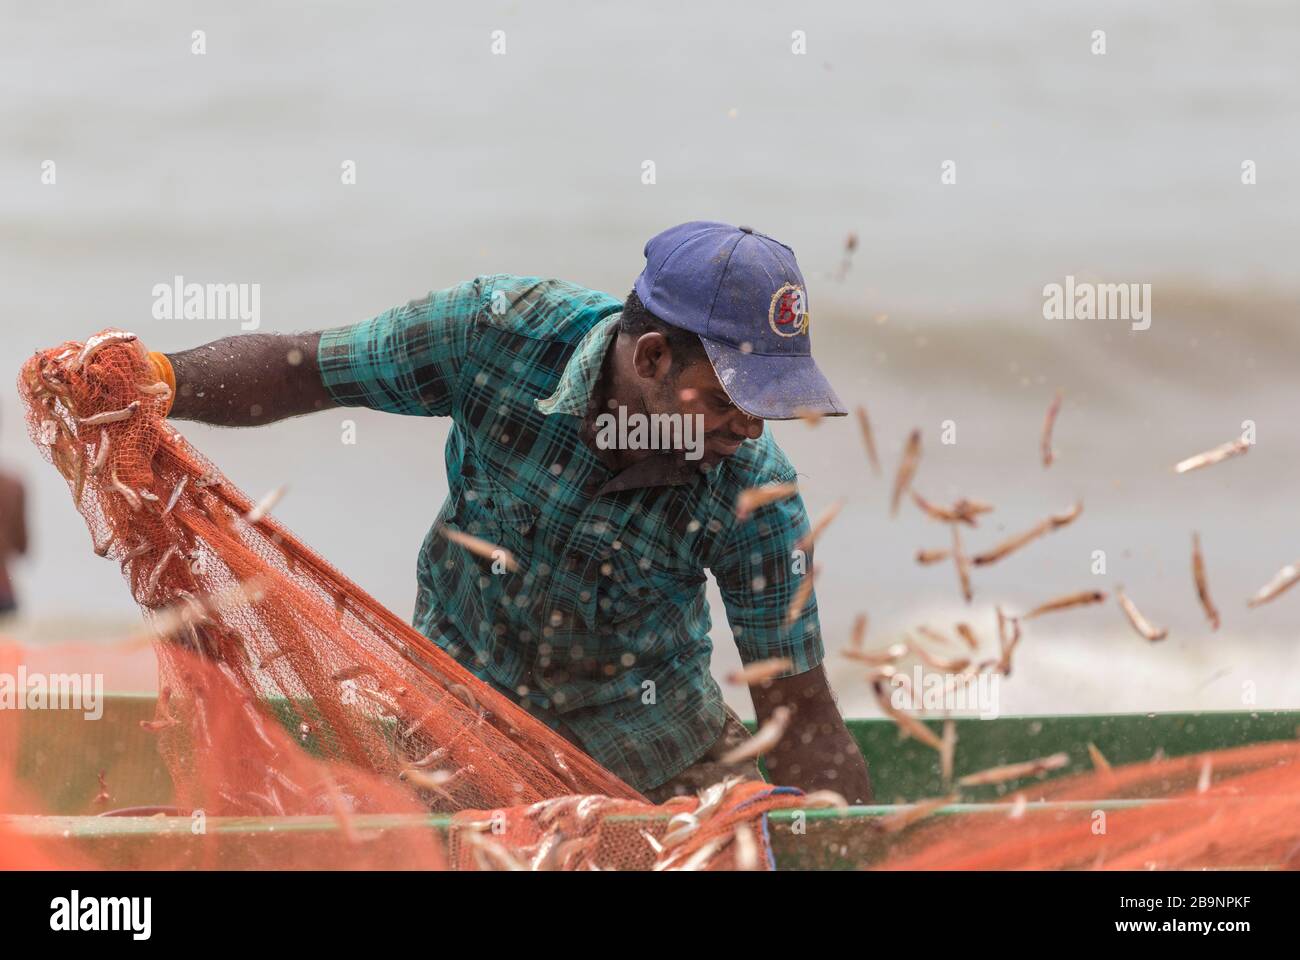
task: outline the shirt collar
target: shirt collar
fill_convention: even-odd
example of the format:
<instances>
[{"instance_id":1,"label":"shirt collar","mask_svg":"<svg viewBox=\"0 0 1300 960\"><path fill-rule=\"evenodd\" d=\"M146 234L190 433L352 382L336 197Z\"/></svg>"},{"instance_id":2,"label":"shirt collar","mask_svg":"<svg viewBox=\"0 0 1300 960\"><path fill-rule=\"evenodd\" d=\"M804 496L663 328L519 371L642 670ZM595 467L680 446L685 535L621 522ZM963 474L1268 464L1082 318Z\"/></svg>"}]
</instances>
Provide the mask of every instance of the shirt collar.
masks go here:
<instances>
[{"instance_id":1,"label":"shirt collar","mask_svg":"<svg viewBox=\"0 0 1300 960\"><path fill-rule=\"evenodd\" d=\"M599 380L606 354L617 332L620 312L603 320L587 332L568 361L552 395L535 401L536 408L545 415L565 414L583 417L587 415L594 391Z\"/></svg>"},{"instance_id":2,"label":"shirt collar","mask_svg":"<svg viewBox=\"0 0 1300 960\"><path fill-rule=\"evenodd\" d=\"M544 415L565 414L585 418L591 411L591 403L602 372L605 357L617 333L620 314L611 315L589 330L570 357L551 396L535 400L535 408ZM636 463L611 477L599 490L599 494L664 485L674 486L696 482L703 475L711 486L715 483L721 471L717 467L703 472L695 463L685 463L673 456L655 455Z\"/></svg>"},{"instance_id":3,"label":"shirt collar","mask_svg":"<svg viewBox=\"0 0 1300 960\"><path fill-rule=\"evenodd\" d=\"M656 454L634 463L609 479L598 491L598 495L647 487L684 485L695 482L703 473L697 464L685 461L671 454Z\"/></svg>"}]
</instances>

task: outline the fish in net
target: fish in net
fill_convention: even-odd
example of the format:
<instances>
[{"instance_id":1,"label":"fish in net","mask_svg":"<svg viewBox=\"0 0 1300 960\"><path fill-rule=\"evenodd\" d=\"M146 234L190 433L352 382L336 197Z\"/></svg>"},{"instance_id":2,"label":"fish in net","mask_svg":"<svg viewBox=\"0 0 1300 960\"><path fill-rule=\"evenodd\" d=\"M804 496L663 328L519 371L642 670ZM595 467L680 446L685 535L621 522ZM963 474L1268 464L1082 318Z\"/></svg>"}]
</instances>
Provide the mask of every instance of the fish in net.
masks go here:
<instances>
[{"instance_id":1,"label":"fish in net","mask_svg":"<svg viewBox=\"0 0 1300 960\"><path fill-rule=\"evenodd\" d=\"M933 816L915 825L892 845L878 867L896 870L1095 870L1300 869L1300 743L1280 740L1094 770L1017 789L1006 798L1013 801L976 814Z\"/></svg>"}]
</instances>

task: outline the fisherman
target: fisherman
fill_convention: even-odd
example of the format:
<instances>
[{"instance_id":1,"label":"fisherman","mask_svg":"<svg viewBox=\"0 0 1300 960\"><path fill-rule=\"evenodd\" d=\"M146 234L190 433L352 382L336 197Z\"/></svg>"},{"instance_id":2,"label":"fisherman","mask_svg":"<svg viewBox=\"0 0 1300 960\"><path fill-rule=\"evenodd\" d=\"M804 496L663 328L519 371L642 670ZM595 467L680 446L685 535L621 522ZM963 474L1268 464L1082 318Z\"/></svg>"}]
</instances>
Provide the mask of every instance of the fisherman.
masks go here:
<instances>
[{"instance_id":1,"label":"fisherman","mask_svg":"<svg viewBox=\"0 0 1300 960\"><path fill-rule=\"evenodd\" d=\"M758 777L757 763L723 763L723 756L750 737L710 674L711 638L704 570L716 578L743 662L789 660L780 674L749 686L759 723L788 715L784 736L764 756L770 780L810 790L831 789L860 804L872 798L867 766L842 719L827 680L815 594L799 588L813 572L808 518L797 492L737 518L737 497L747 488L795 482L797 473L763 422L847 412L811 356L807 291L792 249L749 227L699 221L676 225L647 242L645 267L625 301L565 281L508 275L480 276L349 326L307 334L240 334L184 353L150 355L175 393L170 417L231 426L257 425L338 406L360 406L400 414L452 418L446 449L449 495L418 555L415 626L482 679L522 705L657 803L736 773ZM702 443L668 450L633 441L635 427L611 436L595 426L611 414L624 425L660 417L692 418ZM477 557L443 533L469 534L497 547L493 557Z\"/></svg>"}]
</instances>

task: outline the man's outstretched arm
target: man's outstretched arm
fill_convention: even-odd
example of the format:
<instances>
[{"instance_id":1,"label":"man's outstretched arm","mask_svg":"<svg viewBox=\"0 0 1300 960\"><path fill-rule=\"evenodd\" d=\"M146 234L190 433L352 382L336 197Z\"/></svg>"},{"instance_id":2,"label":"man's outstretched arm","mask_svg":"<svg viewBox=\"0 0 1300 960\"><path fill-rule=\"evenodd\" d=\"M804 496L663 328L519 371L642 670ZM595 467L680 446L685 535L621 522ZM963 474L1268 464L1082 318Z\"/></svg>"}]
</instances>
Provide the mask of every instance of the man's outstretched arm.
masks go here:
<instances>
[{"instance_id":1,"label":"man's outstretched arm","mask_svg":"<svg viewBox=\"0 0 1300 960\"><path fill-rule=\"evenodd\" d=\"M750 687L759 725L765 724L778 706L786 706L791 712L791 719L780 742L763 757L773 783L798 787L808 792L827 789L840 793L852 804L864 804L872 801L872 788L866 763L854 739L847 729L833 696L823 666L819 665L805 673L773 680Z\"/></svg>"},{"instance_id":2,"label":"man's outstretched arm","mask_svg":"<svg viewBox=\"0 0 1300 960\"><path fill-rule=\"evenodd\" d=\"M253 426L333 407L365 407L383 412L421 416L451 416L460 390L461 372L471 354L487 293L481 277L437 291L363 321L346 326L302 334L254 334L229 337L192 350L168 355L176 378L177 395L170 416L228 426Z\"/></svg>"},{"instance_id":3,"label":"man's outstretched arm","mask_svg":"<svg viewBox=\"0 0 1300 960\"><path fill-rule=\"evenodd\" d=\"M253 334L232 336L186 351L167 355L176 377L176 396L169 416L173 418L224 426L253 426L336 406L323 382L318 364L319 332L296 334Z\"/></svg>"}]
</instances>

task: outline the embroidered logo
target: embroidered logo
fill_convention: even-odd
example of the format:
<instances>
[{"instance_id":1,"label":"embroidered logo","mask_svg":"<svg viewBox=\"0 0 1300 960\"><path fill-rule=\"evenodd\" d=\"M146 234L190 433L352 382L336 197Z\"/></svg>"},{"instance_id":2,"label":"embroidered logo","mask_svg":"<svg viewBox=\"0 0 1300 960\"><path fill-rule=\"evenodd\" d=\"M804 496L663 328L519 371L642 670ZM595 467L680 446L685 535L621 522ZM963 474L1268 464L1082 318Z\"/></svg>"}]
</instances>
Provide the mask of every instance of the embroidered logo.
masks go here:
<instances>
[{"instance_id":1,"label":"embroidered logo","mask_svg":"<svg viewBox=\"0 0 1300 960\"><path fill-rule=\"evenodd\" d=\"M783 337L793 337L803 334L807 335L811 317L807 309L806 295L801 285L789 283L779 288L772 297L769 309L769 325L774 332Z\"/></svg>"}]
</instances>

